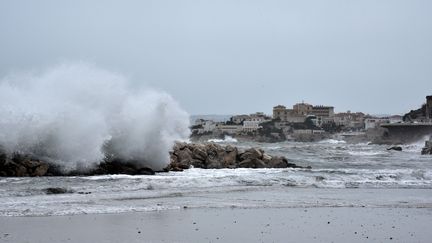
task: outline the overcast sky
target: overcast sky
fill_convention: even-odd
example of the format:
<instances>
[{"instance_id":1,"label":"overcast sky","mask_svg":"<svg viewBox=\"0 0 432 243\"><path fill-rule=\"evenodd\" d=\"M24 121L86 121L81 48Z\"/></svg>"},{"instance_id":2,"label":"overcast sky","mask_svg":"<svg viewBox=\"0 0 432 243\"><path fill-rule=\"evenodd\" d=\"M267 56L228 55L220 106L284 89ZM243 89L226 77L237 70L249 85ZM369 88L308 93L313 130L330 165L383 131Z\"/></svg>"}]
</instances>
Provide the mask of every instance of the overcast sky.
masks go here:
<instances>
[{"instance_id":1,"label":"overcast sky","mask_svg":"<svg viewBox=\"0 0 432 243\"><path fill-rule=\"evenodd\" d=\"M303 100L309 103L335 106L336 111L362 111L373 114L403 113L422 105L427 94L432 95L432 1L401 0L342 0L338 1L310 0L289 1L285 0L220 0L204 1L166 0L148 1L99 1L81 0L67 1L1 0L0 5L0 77L15 71L48 67L64 61L87 61L103 68L124 74L137 84L150 86L165 90L173 95L190 114L230 114L263 111L270 114L273 105L282 104L289 106Z\"/></svg>"}]
</instances>

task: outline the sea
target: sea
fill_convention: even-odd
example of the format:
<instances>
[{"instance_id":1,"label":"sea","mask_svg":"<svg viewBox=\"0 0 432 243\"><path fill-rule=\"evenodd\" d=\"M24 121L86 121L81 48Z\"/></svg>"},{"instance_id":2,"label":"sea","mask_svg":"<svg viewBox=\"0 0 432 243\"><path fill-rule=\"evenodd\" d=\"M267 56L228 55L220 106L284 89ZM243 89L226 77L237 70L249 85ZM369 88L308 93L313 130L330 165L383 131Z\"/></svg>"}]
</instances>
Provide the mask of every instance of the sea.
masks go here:
<instances>
[{"instance_id":1,"label":"sea","mask_svg":"<svg viewBox=\"0 0 432 243\"><path fill-rule=\"evenodd\" d=\"M193 168L180 172L157 173L156 175L115 175L62 177L18 178L0 178L0 216L40 216L115 213L178 210L187 210L191 208L261 208L316 207L387 207L432 208L432 156L420 154L424 141L402 146L402 151L387 150L388 145L373 145L366 143L348 143L342 140L330 139L318 142L291 142L269 143L240 142L235 139L212 140L219 144L229 144L245 149L252 147L263 148L268 154L288 157L288 161L303 166L311 166L311 169L294 169L290 168L276 169L203 169ZM67 194L46 194L46 187L59 187L67 189Z\"/></svg>"}]
</instances>

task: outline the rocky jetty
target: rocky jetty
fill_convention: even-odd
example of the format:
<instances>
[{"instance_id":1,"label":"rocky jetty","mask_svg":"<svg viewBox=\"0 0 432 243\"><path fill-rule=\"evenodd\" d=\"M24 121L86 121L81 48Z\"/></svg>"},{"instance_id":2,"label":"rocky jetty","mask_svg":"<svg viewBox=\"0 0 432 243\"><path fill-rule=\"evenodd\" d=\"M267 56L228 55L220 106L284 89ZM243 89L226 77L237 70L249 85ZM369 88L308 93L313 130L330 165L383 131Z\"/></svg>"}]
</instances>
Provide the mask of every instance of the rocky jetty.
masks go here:
<instances>
[{"instance_id":1,"label":"rocky jetty","mask_svg":"<svg viewBox=\"0 0 432 243\"><path fill-rule=\"evenodd\" d=\"M198 144L176 143L170 154L170 163L164 170L165 172L170 171L181 171L191 167L207 169L236 168L304 168L293 163L289 163L285 157L273 156L265 153L262 149L252 148L241 151L237 148L229 145L225 146L212 143L202 144ZM92 167L87 167L79 168L73 171L64 171L58 165L43 161L30 155L14 154L9 156L4 153L0 153L0 176L17 177L54 176L98 175L110 174L149 175L156 174L152 169L140 165L139 161L124 161L113 158L107 159L101 163Z\"/></svg>"},{"instance_id":2,"label":"rocky jetty","mask_svg":"<svg viewBox=\"0 0 432 243\"><path fill-rule=\"evenodd\" d=\"M204 144L197 144L177 143L170 154L171 162L167 169L171 171L177 171L190 168L192 166L196 168L212 169L231 168L304 168L290 162L284 157L267 155L262 149L252 148L240 152L236 147L230 145L224 146L212 143Z\"/></svg>"},{"instance_id":3,"label":"rocky jetty","mask_svg":"<svg viewBox=\"0 0 432 243\"><path fill-rule=\"evenodd\" d=\"M19 154L14 154L10 157L3 153L0 153L0 176L22 177L31 176L46 176L50 166L48 163L44 162L32 157Z\"/></svg>"}]
</instances>

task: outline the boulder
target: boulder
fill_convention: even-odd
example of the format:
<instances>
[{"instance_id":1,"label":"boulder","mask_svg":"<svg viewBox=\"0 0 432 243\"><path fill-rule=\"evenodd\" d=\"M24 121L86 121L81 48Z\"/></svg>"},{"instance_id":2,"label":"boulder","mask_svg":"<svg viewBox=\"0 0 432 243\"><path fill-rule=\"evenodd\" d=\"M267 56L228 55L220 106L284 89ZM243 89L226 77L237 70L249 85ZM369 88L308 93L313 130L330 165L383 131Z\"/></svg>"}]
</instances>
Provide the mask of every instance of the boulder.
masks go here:
<instances>
[{"instance_id":1,"label":"boulder","mask_svg":"<svg viewBox=\"0 0 432 243\"><path fill-rule=\"evenodd\" d=\"M432 155L432 147L426 147L422 148L421 154L424 155Z\"/></svg>"},{"instance_id":2,"label":"boulder","mask_svg":"<svg viewBox=\"0 0 432 243\"><path fill-rule=\"evenodd\" d=\"M263 153L263 157L262 160L267 164L272 160L272 156L269 155L265 153Z\"/></svg>"},{"instance_id":3,"label":"boulder","mask_svg":"<svg viewBox=\"0 0 432 243\"><path fill-rule=\"evenodd\" d=\"M425 142L425 147L422 149L421 154L424 155L432 155L432 140L428 141Z\"/></svg>"},{"instance_id":4,"label":"boulder","mask_svg":"<svg viewBox=\"0 0 432 243\"><path fill-rule=\"evenodd\" d=\"M273 168L287 168L288 166L288 162L286 158L275 156L276 157L272 157L268 163L268 167Z\"/></svg>"},{"instance_id":5,"label":"boulder","mask_svg":"<svg viewBox=\"0 0 432 243\"><path fill-rule=\"evenodd\" d=\"M206 167L204 168L209 169L219 169L224 168L223 163L224 162L219 159L221 158L215 157L212 158L208 157L206 161Z\"/></svg>"},{"instance_id":6,"label":"boulder","mask_svg":"<svg viewBox=\"0 0 432 243\"><path fill-rule=\"evenodd\" d=\"M0 167L2 167L6 162L7 157L5 153L0 153Z\"/></svg>"},{"instance_id":7,"label":"boulder","mask_svg":"<svg viewBox=\"0 0 432 243\"><path fill-rule=\"evenodd\" d=\"M15 176L20 177L24 177L29 176L28 171L27 173L27 169L26 167L22 165L18 165L15 170Z\"/></svg>"},{"instance_id":8,"label":"boulder","mask_svg":"<svg viewBox=\"0 0 432 243\"><path fill-rule=\"evenodd\" d=\"M237 149L230 151L225 153L223 160L223 164L225 168L235 168L237 163L237 157L238 153Z\"/></svg>"},{"instance_id":9,"label":"boulder","mask_svg":"<svg viewBox=\"0 0 432 243\"><path fill-rule=\"evenodd\" d=\"M174 153L177 157L178 159L178 163L185 166L189 164L192 160L192 152L189 148L185 148L183 149L178 151L174 151ZM188 167L189 166L185 167L188 168Z\"/></svg>"},{"instance_id":10,"label":"boulder","mask_svg":"<svg viewBox=\"0 0 432 243\"><path fill-rule=\"evenodd\" d=\"M197 159L201 161L205 161L208 155L207 156L207 152L205 148L206 147L197 146L196 145L192 151L192 158Z\"/></svg>"},{"instance_id":11,"label":"boulder","mask_svg":"<svg viewBox=\"0 0 432 243\"><path fill-rule=\"evenodd\" d=\"M402 147L400 146L394 146L387 149L387 150L402 151Z\"/></svg>"},{"instance_id":12,"label":"boulder","mask_svg":"<svg viewBox=\"0 0 432 243\"><path fill-rule=\"evenodd\" d=\"M44 189L44 190L46 194L62 194L69 193L71 192L66 189L67 188L56 187L52 187L48 188Z\"/></svg>"},{"instance_id":13,"label":"boulder","mask_svg":"<svg viewBox=\"0 0 432 243\"><path fill-rule=\"evenodd\" d=\"M246 159L242 161L238 164L238 167L243 168L266 168L266 165L262 160L255 158L251 159Z\"/></svg>"},{"instance_id":14,"label":"boulder","mask_svg":"<svg viewBox=\"0 0 432 243\"><path fill-rule=\"evenodd\" d=\"M246 160L247 159L262 159L263 154L261 150L254 148L253 148L246 150L244 153L240 154L240 161Z\"/></svg>"},{"instance_id":15,"label":"boulder","mask_svg":"<svg viewBox=\"0 0 432 243\"><path fill-rule=\"evenodd\" d=\"M37 167L36 167L31 175L32 176L45 176L48 171L49 167L49 165L47 164L41 164Z\"/></svg>"}]
</instances>

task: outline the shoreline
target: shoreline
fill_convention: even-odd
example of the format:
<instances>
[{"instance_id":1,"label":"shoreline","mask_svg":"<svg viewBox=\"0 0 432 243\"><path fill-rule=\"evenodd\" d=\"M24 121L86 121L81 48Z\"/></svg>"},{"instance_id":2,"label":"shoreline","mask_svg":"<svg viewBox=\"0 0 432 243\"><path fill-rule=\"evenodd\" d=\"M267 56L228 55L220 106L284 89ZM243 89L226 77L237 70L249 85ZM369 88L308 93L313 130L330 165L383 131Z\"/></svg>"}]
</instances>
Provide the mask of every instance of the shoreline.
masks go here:
<instances>
[{"instance_id":1,"label":"shoreline","mask_svg":"<svg viewBox=\"0 0 432 243\"><path fill-rule=\"evenodd\" d=\"M427 242L432 236L428 226L432 224L432 208L374 208L326 207L306 208L296 207L293 208L217 208L173 210L150 212L62 216L10 217L0 217L0 242Z\"/></svg>"}]
</instances>

